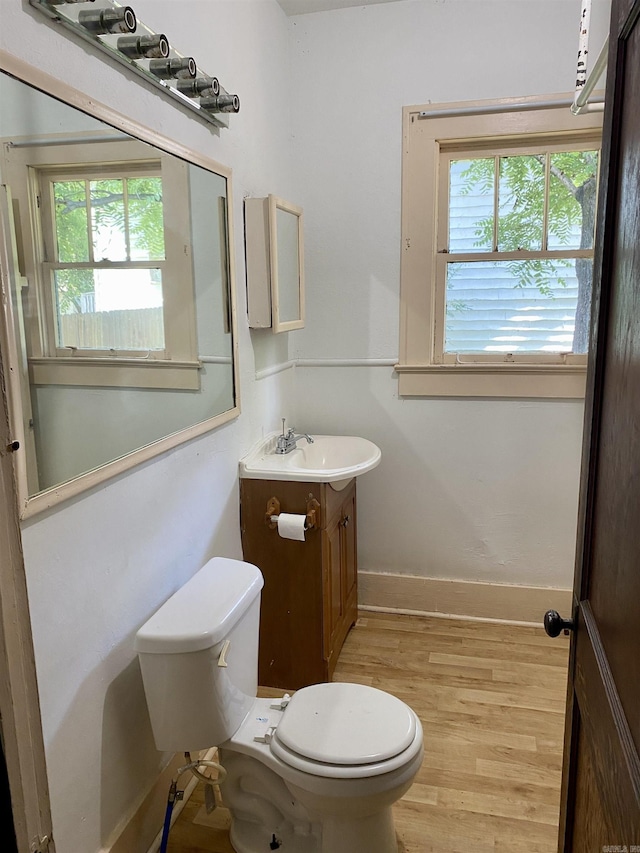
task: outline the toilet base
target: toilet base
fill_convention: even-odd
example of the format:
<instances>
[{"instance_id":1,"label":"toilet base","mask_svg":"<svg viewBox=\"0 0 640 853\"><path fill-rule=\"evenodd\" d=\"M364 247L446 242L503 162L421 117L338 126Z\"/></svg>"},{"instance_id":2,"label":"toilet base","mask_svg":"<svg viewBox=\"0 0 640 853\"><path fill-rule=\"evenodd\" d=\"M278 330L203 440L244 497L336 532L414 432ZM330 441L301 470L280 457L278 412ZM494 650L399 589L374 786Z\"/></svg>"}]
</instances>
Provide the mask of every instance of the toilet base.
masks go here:
<instances>
[{"instance_id":1,"label":"toilet base","mask_svg":"<svg viewBox=\"0 0 640 853\"><path fill-rule=\"evenodd\" d=\"M269 834L263 825L238 818L233 819L230 835L231 844L236 853L262 853L269 850L273 838L280 845L277 849L285 853L398 853L398 845L390 808L383 814L379 813L372 817L346 821L332 819L324 820L321 839L316 834L296 833L295 828L288 822L281 823L276 832Z\"/></svg>"},{"instance_id":2,"label":"toilet base","mask_svg":"<svg viewBox=\"0 0 640 853\"><path fill-rule=\"evenodd\" d=\"M391 789L365 798L355 798L335 796L324 796L310 793L291 784L287 786L295 798L320 820L322 831L322 841L319 853L398 853L398 845L391 806L410 788L410 781Z\"/></svg>"},{"instance_id":3,"label":"toilet base","mask_svg":"<svg viewBox=\"0 0 640 853\"><path fill-rule=\"evenodd\" d=\"M230 836L231 843L236 853L265 853L271 849L280 850L284 853L321 853L321 825L311 818L302 804L295 801L281 778L270 769L248 756L221 748L220 759L227 772L227 777L221 786L222 798L232 817ZM272 843L277 843L279 847L270 848Z\"/></svg>"},{"instance_id":4,"label":"toilet base","mask_svg":"<svg viewBox=\"0 0 640 853\"><path fill-rule=\"evenodd\" d=\"M264 853L272 849L279 850L283 853L320 853L317 839L307 836L297 836L290 827L283 827L278 833L266 834L263 826L245 821L234 819L230 832L231 845L236 853ZM270 848L273 838L279 847Z\"/></svg>"},{"instance_id":5,"label":"toilet base","mask_svg":"<svg viewBox=\"0 0 640 853\"><path fill-rule=\"evenodd\" d=\"M411 785L410 779L394 789L365 798L337 797L311 794L284 780L271 769L252 757L226 748L220 748L220 759L228 774L221 788L223 801L232 816L230 839L236 853L265 853L272 849L287 853L399 853L392 813L392 805Z\"/></svg>"}]
</instances>

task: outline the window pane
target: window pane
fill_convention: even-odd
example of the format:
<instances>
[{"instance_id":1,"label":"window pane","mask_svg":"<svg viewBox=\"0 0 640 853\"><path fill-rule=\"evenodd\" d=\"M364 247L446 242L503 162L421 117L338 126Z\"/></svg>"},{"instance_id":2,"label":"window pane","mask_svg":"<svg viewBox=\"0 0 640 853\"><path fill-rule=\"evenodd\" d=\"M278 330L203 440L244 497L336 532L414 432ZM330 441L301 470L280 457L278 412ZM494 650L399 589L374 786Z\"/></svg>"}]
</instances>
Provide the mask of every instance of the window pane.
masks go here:
<instances>
[{"instance_id":1,"label":"window pane","mask_svg":"<svg viewBox=\"0 0 640 853\"><path fill-rule=\"evenodd\" d=\"M160 177L127 178L127 188L130 240L130 259L135 260L161 260L165 259L162 193L162 181Z\"/></svg>"},{"instance_id":2,"label":"window pane","mask_svg":"<svg viewBox=\"0 0 640 853\"><path fill-rule=\"evenodd\" d=\"M57 260L63 263L89 262L89 248L87 224L86 192L84 181L57 181L53 183L57 256Z\"/></svg>"},{"instance_id":3,"label":"window pane","mask_svg":"<svg viewBox=\"0 0 640 853\"><path fill-rule=\"evenodd\" d=\"M533 353L586 352L592 269L592 260L534 260L522 261L450 263L447 270L445 348L446 353ZM587 295L585 300L579 299L579 293Z\"/></svg>"},{"instance_id":4,"label":"window pane","mask_svg":"<svg viewBox=\"0 0 640 853\"><path fill-rule=\"evenodd\" d=\"M494 220L494 201L495 157L478 159L452 161L450 165L449 236L449 243L448 247L450 252L467 252L492 251Z\"/></svg>"},{"instance_id":5,"label":"window pane","mask_svg":"<svg viewBox=\"0 0 640 853\"><path fill-rule=\"evenodd\" d=\"M500 251L540 250L542 246L545 180L544 155L524 155L500 157L498 231L498 247Z\"/></svg>"},{"instance_id":6,"label":"window pane","mask_svg":"<svg viewBox=\"0 0 640 853\"><path fill-rule=\"evenodd\" d=\"M94 260L124 261L128 260L123 182L121 179L90 181L91 218Z\"/></svg>"},{"instance_id":7,"label":"window pane","mask_svg":"<svg viewBox=\"0 0 640 853\"><path fill-rule=\"evenodd\" d=\"M58 334L60 346L87 349L142 350L164 350L164 338L161 271L157 269L115 270L96 269L92 270L55 270L55 286L58 310Z\"/></svg>"},{"instance_id":8,"label":"window pane","mask_svg":"<svg viewBox=\"0 0 640 853\"><path fill-rule=\"evenodd\" d=\"M550 172L548 230L548 248L553 249L589 249L593 247L596 209L598 151L581 151L579 152L559 152L551 155Z\"/></svg>"}]
</instances>

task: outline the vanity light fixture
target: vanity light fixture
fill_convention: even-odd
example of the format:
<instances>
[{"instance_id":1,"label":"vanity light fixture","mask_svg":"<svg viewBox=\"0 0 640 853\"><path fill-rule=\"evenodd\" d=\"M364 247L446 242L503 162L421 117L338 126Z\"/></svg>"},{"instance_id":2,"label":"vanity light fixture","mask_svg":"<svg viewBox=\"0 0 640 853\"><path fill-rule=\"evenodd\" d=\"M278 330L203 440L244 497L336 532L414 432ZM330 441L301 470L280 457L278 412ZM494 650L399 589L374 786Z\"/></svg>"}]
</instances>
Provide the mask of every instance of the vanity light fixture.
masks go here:
<instances>
[{"instance_id":1,"label":"vanity light fixture","mask_svg":"<svg viewBox=\"0 0 640 853\"><path fill-rule=\"evenodd\" d=\"M218 78L205 73L191 56L184 56L171 47L166 35L154 32L137 19L133 7L108 0L29 0L30 5L45 14L53 24L59 25L92 44L143 78L184 107L196 113L204 120L219 127L229 127L228 112L239 112L239 97L229 93L220 85Z\"/></svg>"}]
</instances>

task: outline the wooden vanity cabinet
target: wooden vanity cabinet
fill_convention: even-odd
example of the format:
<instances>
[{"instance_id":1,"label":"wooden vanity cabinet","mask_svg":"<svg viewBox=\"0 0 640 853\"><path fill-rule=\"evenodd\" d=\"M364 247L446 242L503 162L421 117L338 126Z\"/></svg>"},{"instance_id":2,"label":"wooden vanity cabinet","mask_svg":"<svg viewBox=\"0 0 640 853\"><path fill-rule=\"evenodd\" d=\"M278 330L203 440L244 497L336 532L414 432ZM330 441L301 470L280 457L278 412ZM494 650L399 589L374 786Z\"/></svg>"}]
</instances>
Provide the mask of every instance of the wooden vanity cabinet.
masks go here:
<instances>
[{"instance_id":1,"label":"wooden vanity cabinet","mask_svg":"<svg viewBox=\"0 0 640 853\"><path fill-rule=\"evenodd\" d=\"M246 479L240 479L241 534L244 559L260 568L264 577L264 587L262 591L259 656L259 685L294 689L331 679L338 656L348 632L357 619L357 528L355 479L344 490L336 491L328 484ZM318 500L316 527L307 531L304 542L282 538L268 523L267 506L273 496L280 502L280 512L306 514L309 501Z\"/></svg>"}]
</instances>

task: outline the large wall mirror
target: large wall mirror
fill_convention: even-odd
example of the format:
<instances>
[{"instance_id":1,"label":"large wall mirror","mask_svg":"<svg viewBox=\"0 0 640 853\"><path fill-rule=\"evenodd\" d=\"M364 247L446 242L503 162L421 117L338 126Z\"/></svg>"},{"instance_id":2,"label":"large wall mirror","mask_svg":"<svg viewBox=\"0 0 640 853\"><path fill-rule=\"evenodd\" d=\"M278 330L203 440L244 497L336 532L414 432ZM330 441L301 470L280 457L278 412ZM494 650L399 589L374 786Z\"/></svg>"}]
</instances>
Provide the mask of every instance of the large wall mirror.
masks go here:
<instances>
[{"instance_id":1,"label":"large wall mirror","mask_svg":"<svg viewBox=\"0 0 640 853\"><path fill-rule=\"evenodd\" d=\"M5 312L3 350L11 364L8 385L15 439L21 443L16 458L24 515L30 515L238 415L232 244L230 237L231 191L229 170L127 121L127 134L117 116L94 104L89 116L86 98L5 55L0 55L0 171L1 267Z\"/></svg>"}]
</instances>

